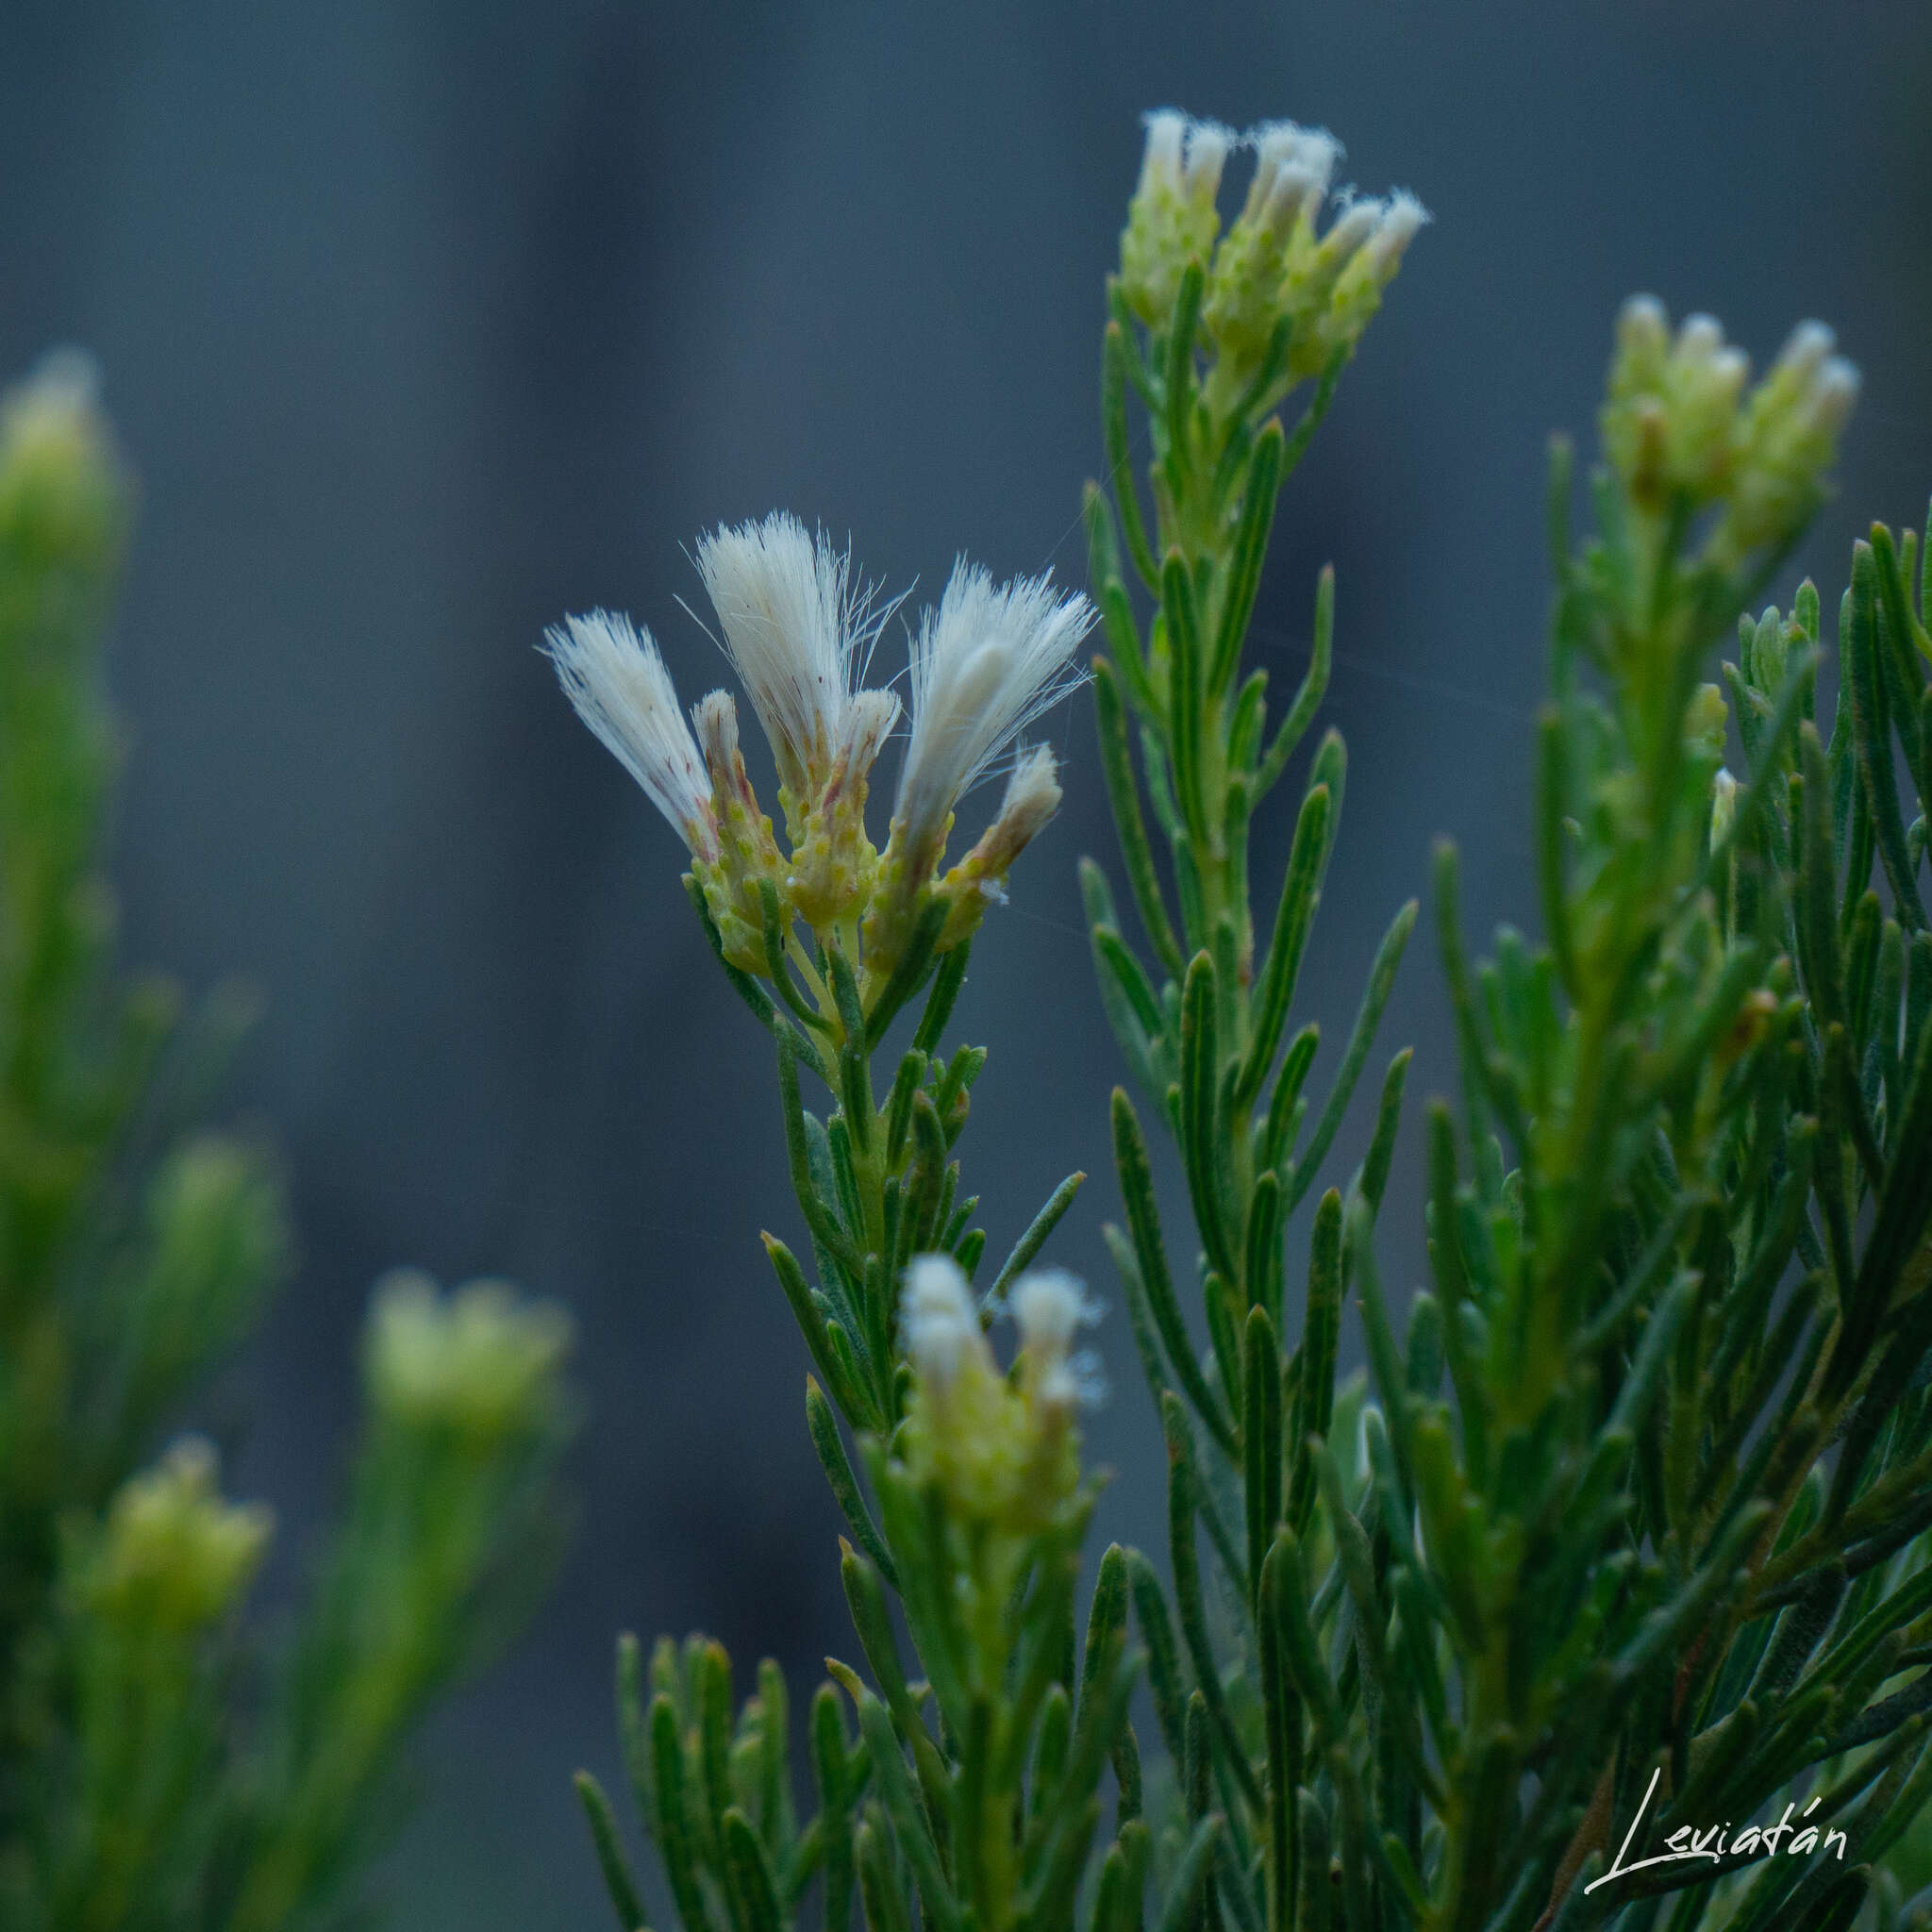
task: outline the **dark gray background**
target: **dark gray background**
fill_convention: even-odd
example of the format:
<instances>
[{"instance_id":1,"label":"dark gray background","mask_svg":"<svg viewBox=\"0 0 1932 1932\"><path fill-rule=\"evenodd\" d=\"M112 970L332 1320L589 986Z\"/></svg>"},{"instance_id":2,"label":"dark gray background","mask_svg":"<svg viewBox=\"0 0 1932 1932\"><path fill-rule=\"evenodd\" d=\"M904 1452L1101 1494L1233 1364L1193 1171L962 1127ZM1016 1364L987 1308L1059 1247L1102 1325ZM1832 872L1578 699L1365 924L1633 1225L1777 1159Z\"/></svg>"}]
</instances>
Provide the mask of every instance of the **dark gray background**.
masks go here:
<instances>
[{"instance_id":1,"label":"dark gray background","mask_svg":"<svg viewBox=\"0 0 1932 1932\"><path fill-rule=\"evenodd\" d=\"M1048 565L1079 583L1078 486L1093 468L1100 299L1149 106L1326 123L1349 144L1343 179L1411 186L1435 211L1285 506L1257 624L1257 660L1299 674L1316 568L1338 563L1341 627L1330 714L1353 745L1346 819L1300 1004L1339 1036L1378 933L1447 829L1466 843L1473 924L1529 914L1525 729L1541 670L1542 443L1553 425L1589 434L1615 304L1633 288L1716 313L1761 362L1802 314L1830 319L1868 381L1835 503L1806 557L1832 595L1860 520L1914 518L1927 491L1928 46L1924 8L1741 4L966 8L525 5L80 8L13 2L0 13L0 369L67 339L93 349L144 495L111 672L135 732L118 846L130 955L202 983L239 966L269 999L240 1100L275 1121L293 1175L305 1260L242 1382L256 1420L234 1485L274 1499L296 1554L330 1495L366 1287L391 1261L512 1275L574 1306L592 1417L576 1463L582 1531L552 1605L516 1657L434 1724L421 1756L428 1794L388 1871L401 1924L428 1930L599 1925L606 1912L566 1780L579 1761L614 1774L607 1686L613 1632L703 1626L809 1674L844 1632L824 1488L800 1426L803 1353L756 1244L761 1224L793 1234L766 1047L714 971L678 890L675 840L568 712L533 646L546 620L603 601L652 625L688 697L719 679L713 649L675 601L698 592L684 549L704 525L783 505L852 537L866 569L933 594L962 546L1004 575ZM965 1152L999 1249L1070 1165L1096 1175L1056 1248L1107 1289L1105 1097L1118 1068L1093 1002L1073 875L1076 853L1110 851L1085 697L1056 718L1069 800L980 943L960 1022L993 1048ZM1119 1317L1101 1335L1118 1393L1090 1430L1095 1456L1121 1470L1102 1531L1158 1543L1158 1454ZM1386 1037L1422 1042L1412 1093L1451 1077L1432 943L1412 949ZM1411 1124L1384 1228L1398 1284L1419 1267ZM1264 870L1284 860L1286 805L1257 841Z\"/></svg>"}]
</instances>

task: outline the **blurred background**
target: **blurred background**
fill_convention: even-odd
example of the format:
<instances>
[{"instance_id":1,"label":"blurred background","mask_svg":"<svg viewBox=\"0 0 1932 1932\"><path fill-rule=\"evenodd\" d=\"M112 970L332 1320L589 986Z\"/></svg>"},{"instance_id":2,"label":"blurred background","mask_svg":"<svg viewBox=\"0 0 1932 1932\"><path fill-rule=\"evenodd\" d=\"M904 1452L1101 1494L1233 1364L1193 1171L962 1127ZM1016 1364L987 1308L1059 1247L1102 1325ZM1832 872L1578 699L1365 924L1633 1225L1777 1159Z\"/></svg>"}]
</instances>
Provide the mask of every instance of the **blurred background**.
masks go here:
<instances>
[{"instance_id":1,"label":"blurred background","mask_svg":"<svg viewBox=\"0 0 1932 1932\"><path fill-rule=\"evenodd\" d=\"M768 1047L718 975L679 889L676 840L570 713L535 647L546 621L603 603L652 625L688 698L722 678L687 551L701 528L785 506L851 540L867 573L935 596L955 554L1083 582L1079 485L1096 467L1101 302L1149 107L1326 124L1348 144L1342 180L1412 187L1434 211L1280 514L1253 647L1281 692L1305 664L1315 571L1339 567L1339 647L1328 713L1352 747L1346 813L1299 1005L1339 1041L1376 940L1445 830L1465 844L1472 929L1530 918L1527 728L1541 673L1543 441L1566 425L1588 445L1614 307L1634 289L1715 314L1761 364L1801 315L1829 319L1867 379L1834 503L1802 558L1833 601L1857 527L1921 515L1932 479L1932 45L1920 7L1818 4L1152 7L621 6L599 0L118 8L9 0L0 63L0 371L63 341L92 350L142 497L110 673L132 736L117 847L129 957L201 986L240 969L267 998L237 1102L273 1122L291 1171L304 1262L216 1413L242 1442L230 1486L274 1501L284 1528L270 1596L291 1591L336 1483L368 1285L390 1263L511 1275L575 1308L589 1411L575 1553L530 1638L422 1740L422 1797L384 1873L398 1924L425 1931L603 1924L607 1911L568 1779L579 1762L617 1780L608 1683L614 1633L705 1628L811 1681L826 1649L852 1650L833 1559L836 1518L801 1425L804 1355L755 1239L763 1224L795 1239ZM1073 867L1083 850L1112 858L1087 698L1054 716L1069 800L980 940L958 1024L993 1050L963 1150L998 1253L1069 1167L1094 1174L1051 1252L1115 1297L1098 1227L1119 1208L1106 1152L1106 1093L1120 1072L1092 992ZM1119 1314L1100 1335L1116 1391L1089 1431L1093 1457L1118 1470L1100 1534L1161 1544L1158 1436ZM1425 924L1405 967L1377 1057L1416 1041L1415 1098L1451 1082L1446 1010ZM1414 1103L1382 1227L1393 1283L1421 1272ZM1256 858L1278 877L1291 817L1285 799ZM1361 1105L1331 1161L1341 1181L1361 1149Z\"/></svg>"}]
</instances>

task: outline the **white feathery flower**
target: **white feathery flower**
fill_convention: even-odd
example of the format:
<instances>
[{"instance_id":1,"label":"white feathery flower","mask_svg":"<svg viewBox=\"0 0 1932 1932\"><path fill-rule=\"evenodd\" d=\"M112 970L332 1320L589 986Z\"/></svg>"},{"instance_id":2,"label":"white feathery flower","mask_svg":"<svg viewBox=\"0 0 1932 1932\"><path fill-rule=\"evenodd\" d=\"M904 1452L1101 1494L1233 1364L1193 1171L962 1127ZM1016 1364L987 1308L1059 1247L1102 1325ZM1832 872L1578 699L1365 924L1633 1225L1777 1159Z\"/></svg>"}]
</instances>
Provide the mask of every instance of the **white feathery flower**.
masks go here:
<instances>
[{"instance_id":1,"label":"white feathery flower","mask_svg":"<svg viewBox=\"0 0 1932 1932\"><path fill-rule=\"evenodd\" d=\"M563 689L585 724L625 767L699 858L716 857L717 841L705 768L678 704L669 673L649 630L635 627L628 617L601 610L569 618L545 632L545 647Z\"/></svg>"},{"instance_id":2,"label":"white feathery flower","mask_svg":"<svg viewBox=\"0 0 1932 1932\"><path fill-rule=\"evenodd\" d=\"M956 565L936 612L926 611L911 649L911 729L895 804L895 818L905 823L908 852L930 863L947 819L960 797L1027 724L1086 678L1073 664L1074 653L1097 618L1093 608L1080 592L1058 597L1047 575L995 587L988 571L960 559ZM1037 763L1030 782L1038 788L1041 773Z\"/></svg>"},{"instance_id":3,"label":"white feathery flower","mask_svg":"<svg viewBox=\"0 0 1932 1932\"><path fill-rule=\"evenodd\" d=\"M950 1257L929 1253L913 1258L906 1267L899 1307L900 1332L906 1352L924 1384L941 1391L953 1386L962 1369L973 1363L991 1370L991 1357L962 1271Z\"/></svg>"},{"instance_id":4,"label":"white feathery flower","mask_svg":"<svg viewBox=\"0 0 1932 1932\"><path fill-rule=\"evenodd\" d=\"M721 527L699 540L695 560L724 629L724 643L778 759L780 776L801 800L839 748L848 729L854 694L850 689L855 657L874 639L885 613L873 611L870 591L852 584L849 554L838 551L822 532L816 539L789 512L775 511L762 521Z\"/></svg>"}]
</instances>

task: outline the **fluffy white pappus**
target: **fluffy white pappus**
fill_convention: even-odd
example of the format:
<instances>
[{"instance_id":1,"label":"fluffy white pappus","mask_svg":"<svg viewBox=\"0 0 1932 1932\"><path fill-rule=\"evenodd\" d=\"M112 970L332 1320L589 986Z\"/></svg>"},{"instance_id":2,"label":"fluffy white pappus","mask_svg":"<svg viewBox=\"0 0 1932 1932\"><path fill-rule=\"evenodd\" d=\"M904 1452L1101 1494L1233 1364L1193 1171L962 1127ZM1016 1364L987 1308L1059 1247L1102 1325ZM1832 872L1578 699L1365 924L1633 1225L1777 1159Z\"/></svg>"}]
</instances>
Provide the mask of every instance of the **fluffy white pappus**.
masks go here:
<instances>
[{"instance_id":1,"label":"fluffy white pappus","mask_svg":"<svg viewBox=\"0 0 1932 1932\"><path fill-rule=\"evenodd\" d=\"M1688 316L1680 325L1676 345L1676 355L1687 365L1707 362L1723 349L1724 341L1722 325L1716 318L1707 313L1699 312Z\"/></svg>"},{"instance_id":2,"label":"fluffy white pappus","mask_svg":"<svg viewBox=\"0 0 1932 1932\"><path fill-rule=\"evenodd\" d=\"M544 645L565 692L585 724L624 766L696 854L708 858L716 855L708 779L660 653L649 631L636 627L627 616L597 609L547 629Z\"/></svg>"},{"instance_id":3,"label":"fluffy white pappus","mask_svg":"<svg viewBox=\"0 0 1932 1932\"><path fill-rule=\"evenodd\" d=\"M915 850L937 837L958 800L1027 724L1087 679L1073 656L1098 615L1080 592L1059 596L1048 574L995 587L988 571L960 559L955 567L936 611L925 611L910 652L911 726L894 808Z\"/></svg>"},{"instance_id":4,"label":"fluffy white pappus","mask_svg":"<svg viewBox=\"0 0 1932 1932\"><path fill-rule=\"evenodd\" d=\"M1345 200L1320 243L1324 258L1337 268L1345 265L1377 234L1385 214L1384 205L1375 198Z\"/></svg>"},{"instance_id":5,"label":"fluffy white pappus","mask_svg":"<svg viewBox=\"0 0 1932 1932\"><path fill-rule=\"evenodd\" d=\"M1244 138L1257 151L1256 171L1249 189L1243 213L1253 219L1268 208L1271 218L1286 223L1304 206L1312 220L1328 191L1336 166L1344 152L1340 142L1324 129L1305 128L1290 121L1259 125Z\"/></svg>"},{"instance_id":6,"label":"fluffy white pappus","mask_svg":"<svg viewBox=\"0 0 1932 1932\"><path fill-rule=\"evenodd\" d=\"M1381 206L1377 225L1364 246L1377 279L1386 283L1393 275L1407 250L1421 228L1434 219L1418 198L1407 191L1397 190Z\"/></svg>"},{"instance_id":7,"label":"fluffy white pappus","mask_svg":"<svg viewBox=\"0 0 1932 1932\"><path fill-rule=\"evenodd\" d=\"M1787 387L1798 397L1795 406L1807 429L1835 439L1855 406L1861 383L1856 365L1835 353L1836 338L1830 327L1815 320L1800 323L1784 344L1769 379Z\"/></svg>"},{"instance_id":8,"label":"fluffy white pappus","mask_svg":"<svg viewBox=\"0 0 1932 1932\"><path fill-rule=\"evenodd\" d=\"M1109 1391L1105 1370L1095 1351L1082 1350L1063 1360L1054 1363L1036 1384L1040 1397L1046 1405L1065 1410L1096 1407L1106 1401Z\"/></svg>"},{"instance_id":9,"label":"fluffy white pappus","mask_svg":"<svg viewBox=\"0 0 1932 1932\"><path fill-rule=\"evenodd\" d=\"M1238 140L1231 130L1214 122L1193 121L1188 128L1183 174L1184 184L1189 196L1198 202L1211 202L1217 193L1226 159Z\"/></svg>"},{"instance_id":10,"label":"fluffy white pappus","mask_svg":"<svg viewBox=\"0 0 1932 1932\"><path fill-rule=\"evenodd\" d=\"M1653 295L1639 293L1627 297L1619 310L1616 326L1619 344L1628 353L1641 353L1653 358L1660 357L1667 351L1669 340L1668 315L1662 303Z\"/></svg>"},{"instance_id":11,"label":"fluffy white pappus","mask_svg":"<svg viewBox=\"0 0 1932 1932\"><path fill-rule=\"evenodd\" d=\"M1039 832L1058 809L1063 794L1058 779L1057 758L1049 746L1020 747L991 835L1001 847L1017 855Z\"/></svg>"},{"instance_id":12,"label":"fluffy white pappus","mask_svg":"<svg viewBox=\"0 0 1932 1932\"><path fill-rule=\"evenodd\" d=\"M708 693L692 708L691 715L697 740L707 763L720 772L728 773L741 746L735 701L731 693L721 688Z\"/></svg>"},{"instance_id":13,"label":"fluffy white pappus","mask_svg":"<svg viewBox=\"0 0 1932 1932\"><path fill-rule=\"evenodd\" d=\"M1832 356L1823 364L1809 389L1807 417L1812 429L1835 439L1843 427L1857 402L1862 381L1857 368L1844 358Z\"/></svg>"},{"instance_id":14,"label":"fluffy white pappus","mask_svg":"<svg viewBox=\"0 0 1932 1932\"><path fill-rule=\"evenodd\" d=\"M852 583L849 553L838 551L822 532L815 539L793 515L776 510L761 521L717 528L697 542L696 564L722 624L726 650L779 760L782 777L796 786L816 758L831 755L848 729L854 661L872 644L886 613L873 611L870 591Z\"/></svg>"},{"instance_id":15,"label":"fluffy white pappus","mask_svg":"<svg viewBox=\"0 0 1932 1932\"><path fill-rule=\"evenodd\" d=\"M1105 1306L1090 1292L1080 1278L1062 1269L1044 1269L1023 1274L1008 1292L1008 1305L1019 1331L1021 1347L1039 1360L1065 1361L1078 1329L1099 1322Z\"/></svg>"},{"instance_id":16,"label":"fluffy white pappus","mask_svg":"<svg viewBox=\"0 0 1932 1932\"><path fill-rule=\"evenodd\" d=\"M895 692L882 690L866 690L855 693L848 708L842 740L838 748L849 774L862 777L871 767L901 713L901 701Z\"/></svg>"},{"instance_id":17,"label":"fluffy white pappus","mask_svg":"<svg viewBox=\"0 0 1932 1932\"><path fill-rule=\"evenodd\" d=\"M941 1391L951 1387L969 1361L991 1369L991 1358L963 1272L949 1256L924 1255L913 1257L905 1270L899 1307L900 1332L905 1350L924 1383Z\"/></svg>"},{"instance_id":18,"label":"fluffy white pappus","mask_svg":"<svg viewBox=\"0 0 1932 1932\"><path fill-rule=\"evenodd\" d=\"M1177 192L1180 185L1187 116L1174 109L1150 110L1144 117L1145 138L1138 192L1144 195L1163 187Z\"/></svg>"},{"instance_id":19,"label":"fluffy white pappus","mask_svg":"<svg viewBox=\"0 0 1932 1932\"><path fill-rule=\"evenodd\" d=\"M1213 201L1225 162L1240 138L1220 123L1194 119L1174 108L1152 110L1144 118L1146 133L1139 192L1144 195L1162 189L1202 203Z\"/></svg>"},{"instance_id":20,"label":"fluffy white pappus","mask_svg":"<svg viewBox=\"0 0 1932 1932\"><path fill-rule=\"evenodd\" d=\"M1807 384L1821 371L1836 347L1836 336L1828 325L1810 319L1796 325L1779 354L1775 368Z\"/></svg>"}]
</instances>

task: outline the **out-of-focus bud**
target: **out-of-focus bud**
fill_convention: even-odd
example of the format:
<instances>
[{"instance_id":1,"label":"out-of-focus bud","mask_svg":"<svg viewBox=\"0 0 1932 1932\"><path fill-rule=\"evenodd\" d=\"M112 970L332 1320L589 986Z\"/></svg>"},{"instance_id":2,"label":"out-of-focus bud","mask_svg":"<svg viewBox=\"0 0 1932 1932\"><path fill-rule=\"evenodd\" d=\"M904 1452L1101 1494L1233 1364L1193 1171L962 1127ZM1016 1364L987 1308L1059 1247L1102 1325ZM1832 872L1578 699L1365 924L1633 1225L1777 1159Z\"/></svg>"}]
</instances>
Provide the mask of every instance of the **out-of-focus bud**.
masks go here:
<instances>
[{"instance_id":1,"label":"out-of-focus bud","mask_svg":"<svg viewBox=\"0 0 1932 1932\"><path fill-rule=\"evenodd\" d=\"M1705 314L1688 317L1673 342L1663 308L1654 298L1640 295L1626 302L1620 315L1601 427L1606 450L1634 503L1650 513L1658 511L1673 495L1688 496L1696 506L1715 499L1728 487L1734 460L1737 413L1749 366L1741 352L1724 342L1720 325Z\"/></svg>"},{"instance_id":2,"label":"out-of-focus bud","mask_svg":"<svg viewBox=\"0 0 1932 1932\"><path fill-rule=\"evenodd\" d=\"M124 526L127 484L109 432L97 408L98 375L91 359L76 350L52 351L26 380L0 396L0 542L31 566L99 575L112 566Z\"/></svg>"},{"instance_id":3,"label":"out-of-focus bud","mask_svg":"<svg viewBox=\"0 0 1932 1932\"><path fill-rule=\"evenodd\" d=\"M1191 120L1173 109L1148 115L1142 167L1121 243L1121 287L1131 308L1149 326L1162 327L1169 318L1182 276L1191 259L1207 264L1220 226L1215 201L1224 162L1234 140L1229 131L1216 124Z\"/></svg>"},{"instance_id":4,"label":"out-of-focus bud","mask_svg":"<svg viewBox=\"0 0 1932 1932\"><path fill-rule=\"evenodd\" d=\"M264 1158L242 1143L210 1135L192 1141L161 1168L146 1196L150 1257L138 1292L145 1347L142 1365L162 1393L171 1393L178 1378L240 1335L262 1297L287 1269L291 1243L281 1190Z\"/></svg>"},{"instance_id":5,"label":"out-of-focus bud","mask_svg":"<svg viewBox=\"0 0 1932 1932\"><path fill-rule=\"evenodd\" d=\"M1787 541L1810 518L1824 495L1826 474L1836 459L1840 439L1857 400L1861 379L1853 364L1833 353L1836 339L1825 325L1811 321L1798 325L1771 371L1751 396L1744 417L1730 511L1717 540L1735 557Z\"/></svg>"},{"instance_id":6,"label":"out-of-focus bud","mask_svg":"<svg viewBox=\"0 0 1932 1932\"><path fill-rule=\"evenodd\" d=\"M1009 1304L1020 1322L1023 1346L1014 1376L1000 1374L962 1273L947 1256L923 1256L908 1266L900 1306L901 1336L918 1381L900 1450L915 1479L937 1481L957 1517L1006 1535L1024 1538L1049 1524L1079 1487L1078 1437L1071 1425L1074 1410L1092 1391L1094 1377L1086 1357L1068 1355L1073 1333L1092 1312L1077 1282L1053 1272L1022 1278Z\"/></svg>"},{"instance_id":7,"label":"out-of-focus bud","mask_svg":"<svg viewBox=\"0 0 1932 1932\"><path fill-rule=\"evenodd\" d=\"M924 1386L941 1401L949 1400L963 1381L978 1373L997 1373L962 1271L950 1257L940 1255L916 1256L906 1270L899 1308L900 1330L906 1352Z\"/></svg>"},{"instance_id":8,"label":"out-of-focus bud","mask_svg":"<svg viewBox=\"0 0 1932 1932\"><path fill-rule=\"evenodd\" d=\"M572 1324L557 1305L520 1298L508 1285L495 1281L474 1281L442 1297L425 1274L399 1270L377 1287L367 1333L365 1371L370 1395L380 1415L406 1426L449 1427L481 1439L518 1436L542 1429L557 1417L562 1397L559 1373L572 1340Z\"/></svg>"},{"instance_id":9,"label":"out-of-focus bud","mask_svg":"<svg viewBox=\"0 0 1932 1932\"><path fill-rule=\"evenodd\" d=\"M1721 758L1724 750L1728 728L1728 708L1722 690L1715 684L1705 682L1699 684L1693 692L1687 711L1684 729L1687 744L1711 758Z\"/></svg>"},{"instance_id":10,"label":"out-of-focus bud","mask_svg":"<svg viewBox=\"0 0 1932 1932\"><path fill-rule=\"evenodd\" d=\"M216 1454L205 1440L190 1437L175 1443L156 1468L130 1478L116 1494L81 1587L82 1599L97 1613L138 1631L157 1628L188 1634L215 1624L238 1602L255 1573L272 1531L273 1514L262 1505L228 1505L218 1493Z\"/></svg>"},{"instance_id":11,"label":"out-of-focus bud","mask_svg":"<svg viewBox=\"0 0 1932 1932\"><path fill-rule=\"evenodd\" d=\"M1709 847L1715 852L1728 840L1735 823L1737 784L1727 768L1721 766L1713 778L1709 831Z\"/></svg>"},{"instance_id":12,"label":"out-of-focus bud","mask_svg":"<svg viewBox=\"0 0 1932 1932\"><path fill-rule=\"evenodd\" d=\"M1074 1351L1073 1343L1080 1328L1099 1321L1104 1308L1078 1278L1063 1269L1035 1270L1021 1276L1010 1291L1008 1304L1019 1330L1021 1380L1034 1407L1036 1423L1044 1432L1064 1426L1079 1407L1103 1399L1106 1384L1097 1357L1090 1351Z\"/></svg>"},{"instance_id":13,"label":"out-of-focus bud","mask_svg":"<svg viewBox=\"0 0 1932 1932\"><path fill-rule=\"evenodd\" d=\"M1857 375L1851 365L1833 354L1832 333L1817 322L1800 325L1766 377L1746 396L1748 360L1708 315L1690 316L1672 340L1664 311L1653 297L1634 297L1621 312L1601 424L1605 452L1631 504L1648 517L1723 507L1706 555L1724 568L1737 568L1749 555L1788 542L1815 510L1857 390Z\"/></svg>"},{"instance_id":14,"label":"out-of-focus bud","mask_svg":"<svg viewBox=\"0 0 1932 1932\"><path fill-rule=\"evenodd\" d=\"M955 1514L974 1522L991 1524L1008 1516L1025 1455L1024 1405L997 1370L961 1269L946 1255L915 1257L905 1272L899 1308L900 1340L918 1381L900 1448L908 1465L917 1479L937 1481Z\"/></svg>"}]
</instances>

